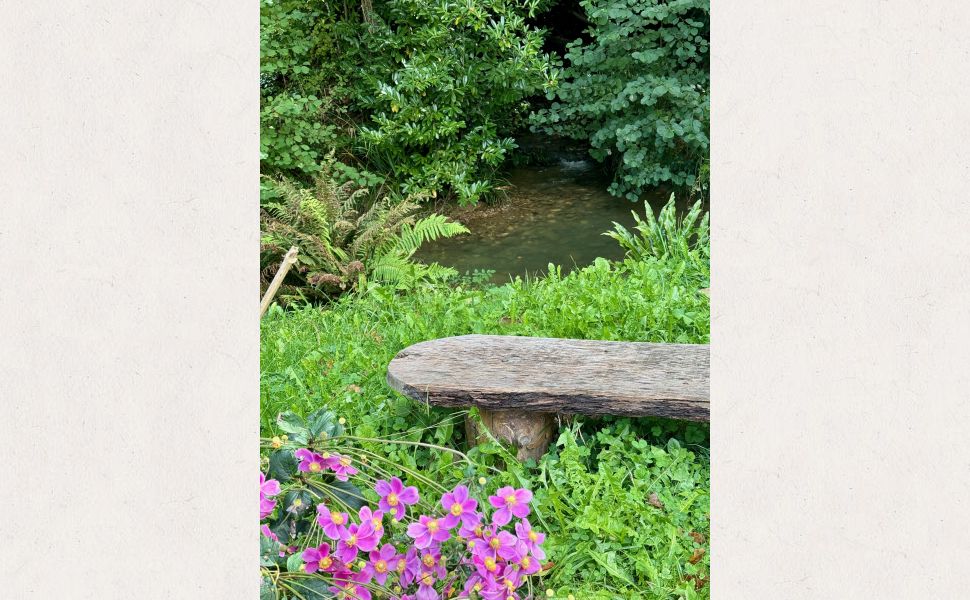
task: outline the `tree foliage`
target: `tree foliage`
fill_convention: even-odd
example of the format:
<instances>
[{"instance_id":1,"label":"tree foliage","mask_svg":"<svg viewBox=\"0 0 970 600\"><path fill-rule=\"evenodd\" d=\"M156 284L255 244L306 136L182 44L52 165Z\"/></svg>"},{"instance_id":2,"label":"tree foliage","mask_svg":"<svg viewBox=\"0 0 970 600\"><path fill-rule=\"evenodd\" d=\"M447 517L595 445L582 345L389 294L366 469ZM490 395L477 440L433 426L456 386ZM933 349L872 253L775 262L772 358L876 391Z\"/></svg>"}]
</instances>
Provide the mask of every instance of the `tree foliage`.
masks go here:
<instances>
[{"instance_id":1,"label":"tree foliage","mask_svg":"<svg viewBox=\"0 0 970 600\"><path fill-rule=\"evenodd\" d=\"M563 83L546 95L553 103L533 116L534 125L547 131L591 142L591 155L599 161L608 160L615 169L615 178L609 189L615 195L637 200L645 189L669 182L678 186L693 186L702 169L709 149L709 0L583 0L581 4L588 15L590 42L576 40L568 45Z\"/></svg>"},{"instance_id":2,"label":"tree foliage","mask_svg":"<svg viewBox=\"0 0 970 600\"><path fill-rule=\"evenodd\" d=\"M309 2L305 0L262 0L261 53L261 153L263 173L305 177L317 172L320 159L331 149L345 165L346 179L371 185L387 178L402 194L449 195L464 203L474 203L492 188L495 172L515 144L509 133L526 121L530 106L524 100L542 91L549 78L550 59L541 52L542 34L526 22L539 1L475 0L432 2L412 0L354 3Z\"/></svg>"}]
</instances>

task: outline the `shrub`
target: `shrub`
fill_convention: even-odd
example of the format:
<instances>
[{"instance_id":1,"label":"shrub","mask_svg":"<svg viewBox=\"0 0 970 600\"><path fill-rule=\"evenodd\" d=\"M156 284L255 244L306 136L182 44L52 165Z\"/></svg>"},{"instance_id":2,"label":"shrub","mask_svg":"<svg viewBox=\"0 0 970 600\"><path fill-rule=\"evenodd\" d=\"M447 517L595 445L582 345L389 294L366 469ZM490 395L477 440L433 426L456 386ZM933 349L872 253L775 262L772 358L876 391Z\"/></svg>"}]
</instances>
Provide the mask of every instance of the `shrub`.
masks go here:
<instances>
[{"instance_id":1,"label":"shrub","mask_svg":"<svg viewBox=\"0 0 970 600\"><path fill-rule=\"evenodd\" d=\"M515 144L507 134L527 117L528 105L522 101L542 89L548 78L549 59L541 54L542 38L540 32L526 23L537 2L529 9L509 0L474 0L458 3L429 3L422 0L391 0L377 9L383 20L368 32L378 54L392 58L366 105L373 111L373 122L360 130L369 158L382 164L400 182L405 193L432 194L440 190L453 194L461 204L474 203L491 190L494 173Z\"/></svg>"},{"instance_id":2,"label":"shrub","mask_svg":"<svg viewBox=\"0 0 970 600\"><path fill-rule=\"evenodd\" d=\"M533 114L535 127L591 143L591 155L599 161L609 160L617 172L609 189L612 194L636 201L646 188L669 182L679 186L693 186L709 150L709 0L582 0L589 22L589 43L578 40L568 44L562 84L546 93L552 105Z\"/></svg>"},{"instance_id":3,"label":"shrub","mask_svg":"<svg viewBox=\"0 0 970 600\"><path fill-rule=\"evenodd\" d=\"M429 3L422 0L393 0L377 3L309 3L304 0L261 0L261 171L266 174L283 174L299 178L316 173L321 158L330 150L353 169L385 179L401 193L418 197L453 196L463 203L474 203L492 189L496 171L514 145L510 133L526 121L530 106L524 100L542 90L549 78L550 59L541 52L542 34L525 20L536 11L539 1L469 0L459 3Z\"/></svg>"},{"instance_id":4,"label":"shrub","mask_svg":"<svg viewBox=\"0 0 970 600\"><path fill-rule=\"evenodd\" d=\"M435 264L427 265L410 260L424 242L468 232L462 225L435 214L417 218L418 203L408 200L394 203L384 196L370 203L369 190L351 182L338 186L330 175L331 171L328 166L317 178L313 189L304 188L286 178L274 183L261 212L262 240L261 246L263 283L267 284L274 274L278 259L290 246L297 246L300 250L294 274L281 296L284 301L295 297L311 300L318 300L337 295L371 280L403 287L410 287L421 281L442 279L456 275L455 270Z\"/></svg>"}]
</instances>

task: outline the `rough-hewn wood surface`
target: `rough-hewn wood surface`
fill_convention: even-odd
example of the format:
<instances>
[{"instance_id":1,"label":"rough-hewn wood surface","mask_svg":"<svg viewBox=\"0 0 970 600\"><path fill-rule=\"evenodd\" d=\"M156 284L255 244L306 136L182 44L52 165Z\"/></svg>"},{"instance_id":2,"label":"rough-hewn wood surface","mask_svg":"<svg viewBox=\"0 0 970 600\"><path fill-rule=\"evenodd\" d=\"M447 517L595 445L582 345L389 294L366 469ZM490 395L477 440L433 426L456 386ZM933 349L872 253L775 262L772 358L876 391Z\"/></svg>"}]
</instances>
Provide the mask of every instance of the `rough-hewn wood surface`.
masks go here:
<instances>
[{"instance_id":1,"label":"rough-hewn wood surface","mask_svg":"<svg viewBox=\"0 0 970 600\"><path fill-rule=\"evenodd\" d=\"M387 379L391 387L415 399L439 406L459 407L476 406L491 410L509 409L532 412L597 415L656 416L702 421L709 421L709 345L700 345L594 341L508 336L469 335L421 342L403 350L389 363Z\"/></svg>"}]
</instances>

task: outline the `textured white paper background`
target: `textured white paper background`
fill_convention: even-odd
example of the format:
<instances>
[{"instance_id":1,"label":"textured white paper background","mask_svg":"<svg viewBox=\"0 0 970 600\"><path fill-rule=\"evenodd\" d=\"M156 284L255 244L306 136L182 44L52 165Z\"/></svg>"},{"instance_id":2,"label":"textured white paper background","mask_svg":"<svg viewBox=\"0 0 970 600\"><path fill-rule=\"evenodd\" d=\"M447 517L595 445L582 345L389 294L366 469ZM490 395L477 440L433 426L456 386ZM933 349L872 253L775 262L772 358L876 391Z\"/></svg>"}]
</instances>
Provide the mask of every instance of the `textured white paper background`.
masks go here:
<instances>
[{"instance_id":1,"label":"textured white paper background","mask_svg":"<svg viewBox=\"0 0 970 600\"><path fill-rule=\"evenodd\" d=\"M968 501L970 406L970 275L970 197L968 183L970 124L970 4L963 2L856 1L772 2L714 2L712 30L713 125L712 406L712 549L714 598L778 599L821 598L966 598L970 525Z\"/></svg>"},{"instance_id":2,"label":"textured white paper background","mask_svg":"<svg viewBox=\"0 0 970 600\"><path fill-rule=\"evenodd\" d=\"M171 599L256 598L258 586L255 489L258 446L258 178L258 2L178 2L0 2L0 339L0 438L4 467L0 488L0 598Z\"/></svg>"},{"instance_id":3,"label":"textured white paper background","mask_svg":"<svg viewBox=\"0 0 970 600\"><path fill-rule=\"evenodd\" d=\"M0 391L0 440L7 471L0 483L0 598L256 598L254 480L258 415L257 247L258 3L176 2L0 3ZM968 332L968 122L970 18L963 2L715 2L713 6L713 489L714 598L963 598L968 554Z\"/></svg>"}]
</instances>

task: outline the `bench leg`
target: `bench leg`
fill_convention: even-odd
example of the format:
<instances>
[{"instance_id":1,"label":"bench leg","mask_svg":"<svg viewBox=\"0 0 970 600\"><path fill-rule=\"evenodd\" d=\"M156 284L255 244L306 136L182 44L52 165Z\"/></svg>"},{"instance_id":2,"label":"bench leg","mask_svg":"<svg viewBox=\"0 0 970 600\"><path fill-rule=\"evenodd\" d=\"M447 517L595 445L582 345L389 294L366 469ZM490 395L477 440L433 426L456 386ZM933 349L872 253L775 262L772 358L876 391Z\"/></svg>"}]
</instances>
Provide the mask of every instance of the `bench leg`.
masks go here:
<instances>
[{"instance_id":1,"label":"bench leg","mask_svg":"<svg viewBox=\"0 0 970 600\"><path fill-rule=\"evenodd\" d=\"M555 414L529 412L517 410L490 410L479 408L482 423L495 438L510 444L517 449L517 460L522 461L530 459L538 460L547 450L557 430ZM466 434L469 441L476 440L480 443L489 439L478 430L476 421L466 417Z\"/></svg>"}]
</instances>

